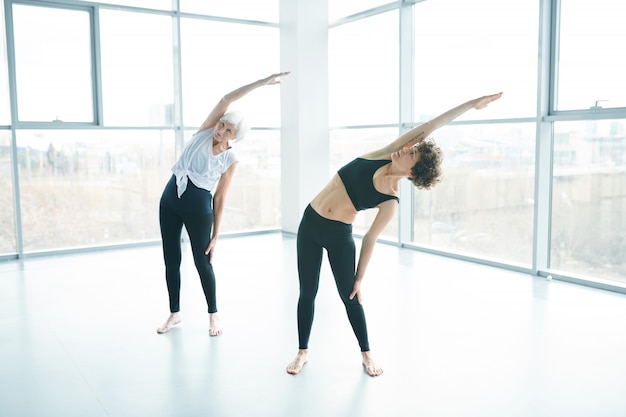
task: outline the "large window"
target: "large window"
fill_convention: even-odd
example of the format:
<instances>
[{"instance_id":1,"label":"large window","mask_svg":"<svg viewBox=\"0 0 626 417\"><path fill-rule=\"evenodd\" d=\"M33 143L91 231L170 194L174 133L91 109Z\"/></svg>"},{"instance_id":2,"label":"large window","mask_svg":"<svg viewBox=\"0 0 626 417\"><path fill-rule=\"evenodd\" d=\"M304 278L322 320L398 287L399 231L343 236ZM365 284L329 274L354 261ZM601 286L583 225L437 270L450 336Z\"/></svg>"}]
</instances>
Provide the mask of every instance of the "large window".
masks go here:
<instances>
[{"instance_id":1,"label":"large window","mask_svg":"<svg viewBox=\"0 0 626 417\"><path fill-rule=\"evenodd\" d=\"M195 19L182 19L181 28L181 40L183 96L183 119L186 126L200 126L214 105L227 93L243 85L280 70L279 39L279 29L271 27L228 23ZM231 108L242 111L253 127L280 127L280 87L259 88L231 106Z\"/></svg>"},{"instance_id":2,"label":"large window","mask_svg":"<svg viewBox=\"0 0 626 417\"><path fill-rule=\"evenodd\" d=\"M279 71L279 30L273 27L227 23L194 19L183 19L181 24L183 99L183 119L186 127L199 126L223 95L243 85L275 72ZM253 128L242 142L235 144L234 148L240 160L228 196L222 228L223 232L280 228L280 210L281 203L280 190L280 86L268 86L254 91L232 104L231 109L241 111Z\"/></svg>"},{"instance_id":3,"label":"large window","mask_svg":"<svg viewBox=\"0 0 626 417\"><path fill-rule=\"evenodd\" d=\"M414 194L414 243L483 258L530 265L532 260L534 189L535 129L534 124L503 124L499 125L463 125L444 127L436 133L436 140L444 152L443 180L431 190L416 190Z\"/></svg>"},{"instance_id":4,"label":"large window","mask_svg":"<svg viewBox=\"0 0 626 417\"><path fill-rule=\"evenodd\" d=\"M17 116L21 122L73 122L94 123L91 47L90 14L88 10L60 9L19 4L14 4L12 9L13 17L17 98Z\"/></svg>"},{"instance_id":5,"label":"large window","mask_svg":"<svg viewBox=\"0 0 626 417\"><path fill-rule=\"evenodd\" d=\"M112 10L101 10L100 15L102 62L103 115L103 123L108 126L166 126L173 125L174 85L173 65L172 18L168 16L124 12Z\"/></svg>"},{"instance_id":6,"label":"large window","mask_svg":"<svg viewBox=\"0 0 626 417\"><path fill-rule=\"evenodd\" d=\"M619 58L626 32L623 5L615 0L584 2L569 0L439 0L433 1L337 0L328 2L328 96L330 135L330 175L355 157L386 144L411 127L474 97L502 91L502 100L482 111L470 111L432 135L444 152L443 181L431 190L417 190L402 181L400 212L381 235L382 239L545 273L606 282L626 288L624 210L626 203L626 84L622 81L626 66ZM273 72L298 69L280 67L281 35L278 0L238 0L219 2L196 0L4 1L9 36L0 35L0 129L0 199L0 255L159 239L158 201L181 147L225 93ZM229 192L222 227L223 232L255 231L281 227L281 174L280 87L256 90L232 106L250 120L252 128L245 141L234 145L240 162ZM360 212L354 224L355 233L364 234L377 211ZM306 39L297 65L306 65ZM17 170L20 189L14 194L12 176Z\"/></svg>"},{"instance_id":7,"label":"large window","mask_svg":"<svg viewBox=\"0 0 626 417\"><path fill-rule=\"evenodd\" d=\"M172 131L64 131L24 131L18 135L19 163L25 252L141 241L159 239L158 204L164 186L171 175L170 169L175 160L174 136ZM229 192L221 230L226 233L231 232L275 228L280 226L280 145L278 131L251 131L245 141L234 146L240 161ZM4 222L0 241L11 249L12 222ZM10 172L0 190L11 201ZM2 206L1 216L12 217L12 206Z\"/></svg>"},{"instance_id":8,"label":"large window","mask_svg":"<svg viewBox=\"0 0 626 417\"><path fill-rule=\"evenodd\" d=\"M626 83L623 78L626 71L626 62L622 59L626 34L626 8L622 2L615 0L580 1L568 0L560 0L559 45L557 59L558 75L556 101L556 110L592 109L626 107Z\"/></svg>"},{"instance_id":9,"label":"large window","mask_svg":"<svg viewBox=\"0 0 626 417\"><path fill-rule=\"evenodd\" d=\"M158 212L159 199L164 185L171 174L170 169L174 159L174 140L172 132L146 131L116 131L49 130L45 131L19 131L17 137L24 247L25 252L82 246L99 245L159 239Z\"/></svg>"},{"instance_id":10,"label":"large window","mask_svg":"<svg viewBox=\"0 0 626 417\"><path fill-rule=\"evenodd\" d=\"M238 232L280 228L281 220L281 189L280 132L276 130L251 130L243 141L234 145L239 161L228 195L221 228L222 232Z\"/></svg>"},{"instance_id":11,"label":"large window","mask_svg":"<svg viewBox=\"0 0 626 417\"><path fill-rule=\"evenodd\" d=\"M377 128L376 125L397 124L399 120L398 106L399 94L399 55L398 32L398 11L394 10L362 19L329 29L329 126L372 126L368 128L335 129L330 132L330 177L341 167L356 157L388 144L398 136L398 128ZM359 212L353 225L355 234L364 234L369 228L378 210ZM397 219L393 219L381 234L381 238L396 241L398 237L398 226ZM358 5L362 9L366 3L377 3L369 1Z\"/></svg>"},{"instance_id":12,"label":"large window","mask_svg":"<svg viewBox=\"0 0 626 417\"><path fill-rule=\"evenodd\" d=\"M222 17L257 20L248 13L255 13L241 1L220 5L181 0L181 8L188 12L213 14L218 19L172 13L172 1L123 0L115 3L112 7L85 2L9 2L12 18L14 60L0 69L0 110L0 124L10 125L8 68L15 67L15 99L20 123L16 126L17 160L12 162L11 129L0 136L0 171L5 174L0 185L1 207L0 253L31 252L159 240L158 201L185 138L176 130L183 127L187 140L225 93L279 70L279 29L275 23L223 21ZM229 195L221 231L230 232L279 228L280 220L280 87L257 89L232 107L245 113L253 128L244 142L235 145L240 162ZM18 165L21 240L17 242L12 183L13 163ZM260 3L265 15L277 17L278 1L268 0ZM41 123L50 123L52 128L42 128ZM93 124L94 129L76 125Z\"/></svg>"},{"instance_id":13,"label":"large window","mask_svg":"<svg viewBox=\"0 0 626 417\"><path fill-rule=\"evenodd\" d=\"M329 126L348 126L398 123L399 77L398 59L399 55L398 34L398 11L392 11L333 28L329 32Z\"/></svg>"},{"instance_id":14,"label":"large window","mask_svg":"<svg viewBox=\"0 0 626 417\"><path fill-rule=\"evenodd\" d=\"M485 120L480 124L452 124L433 133L433 138L444 151L443 180L430 191L415 190L413 206L413 243L455 253L506 262L532 265L533 245L534 176L536 125L531 123L495 124L489 120L507 118L534 118L536 114L538 57L539 1L520 0L504 2L497 0L442 0L417 3L414 7L415 80L414 103L414 122L423 122L470 99L502 91L504 95L498 102L481 111L470 110L456 121ZM477 14L477 9L490 12Z\"/></svg>"},{"instance_id":15,"label":"large window","mask_svg":"<svg viewBox=\"0 0 626 417\"><path fill-rule=\"evenodd\" d=\"M474 119L512 117L531 117L536 115L538 21L539 0L514 0L510 1L492 0L436 0L417 3L414 7L415 19L415 86L414 107L415 121L424 121L465 100L502 91L505 96L487 112L467 112L461 119Z\"/></svg>"},{"instance_id":16,"label":"large window","mask_svg":"<svg viewBox=\"0 0 626 417\"><path fill-rule=\"evenodd\" d=\"M621 3L609 0L602 0L592 3L561 0L559 4L557 47L555 51L555 83L552 89L554 95L553 106L556 111L553 133L553 161L549 268L565 276L575 275L608 282L619 282L621 286L626 286L626 270L623 255L626 251L626 224L623 214L626 203L626 119L603 119L607 110L618 115L626 108L626 86L622 80L626 65L618 58L626 33L624 23L624 8ZM559 121L559 111L577 110L578 121Z\"/></svg>"},{"instance_id":17,"label":"large window","mask_svg":"<svg viewBox=\"0 0 626 417\"><path fill-rule=\"evenodd\" d=\"M551 250L550 267L572 273L616 280L626 283L626 265L623 260L626 249L626 173L626 122L622 120L603 120L598 121L564 122L555 123L554 150Z\"/></svg>"}]
</instances>

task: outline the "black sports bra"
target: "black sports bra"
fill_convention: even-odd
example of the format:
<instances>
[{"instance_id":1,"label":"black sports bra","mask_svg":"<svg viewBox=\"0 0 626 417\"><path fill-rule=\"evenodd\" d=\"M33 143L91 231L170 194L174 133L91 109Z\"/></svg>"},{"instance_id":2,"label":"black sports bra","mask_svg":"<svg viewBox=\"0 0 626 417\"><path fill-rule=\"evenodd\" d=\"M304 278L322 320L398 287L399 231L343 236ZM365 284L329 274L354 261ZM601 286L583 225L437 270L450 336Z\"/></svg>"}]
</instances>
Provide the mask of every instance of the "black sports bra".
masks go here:
<instances>
[{"instance_id":1,"label":"black sports bra","mask_svg":"<svg viewBox=\"0 0 626 417\"><path fill-rule=\"evenodd\" d=\"M381 167L392 162L388 160L370 160L362 158L356 158L338 170L338 174L342 181L345 187L349 197L357 211L359 211L375 207L379 204L390 199L394 199L399 202L399 197L381 193L374 188L373 177L374 173Z\"/></svg>"}]
</instances>

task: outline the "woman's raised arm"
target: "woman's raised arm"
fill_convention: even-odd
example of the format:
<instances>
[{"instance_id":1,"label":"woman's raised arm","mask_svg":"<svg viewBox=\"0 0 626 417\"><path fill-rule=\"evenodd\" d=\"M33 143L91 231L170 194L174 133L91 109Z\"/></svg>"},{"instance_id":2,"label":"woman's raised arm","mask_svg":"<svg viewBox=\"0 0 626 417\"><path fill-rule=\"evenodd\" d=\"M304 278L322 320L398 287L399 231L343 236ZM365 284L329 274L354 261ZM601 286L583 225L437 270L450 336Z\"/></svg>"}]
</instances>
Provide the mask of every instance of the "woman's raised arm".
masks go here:
<instances>
[{"instance_id":1,"label":"woman's raised arm","mask_svg":"<svg viewBox=\"0 0 626 417\"><path fill-rule=\"evenodd\" d=\"M198 131L202 131L214 127L220 119L226 112L231 104L255 89L262 86L269 85L280 84L280 78L289 75L290 71L272 74L264 78L238 88L224 95L221 99L215 106L204 121Z\"/></svg>"},{"instance_id":2,"label":"woman's raised arm","mask_svg":"<svg viewBox=\"0 0 626 417\"><path fill-rule=\"evenodd\" d=\"M503 93L501 93L483 96L466 102L455 107L428 121L413 128L399 137L388 145L372 154L377 157L383 157L388 155L405 147L409 147L420 142L426 138L436 130L444 126L469 110L474 109L478 110L487 107L489 103L493 102L501 97Z\"/></svg>"}]
</instances>

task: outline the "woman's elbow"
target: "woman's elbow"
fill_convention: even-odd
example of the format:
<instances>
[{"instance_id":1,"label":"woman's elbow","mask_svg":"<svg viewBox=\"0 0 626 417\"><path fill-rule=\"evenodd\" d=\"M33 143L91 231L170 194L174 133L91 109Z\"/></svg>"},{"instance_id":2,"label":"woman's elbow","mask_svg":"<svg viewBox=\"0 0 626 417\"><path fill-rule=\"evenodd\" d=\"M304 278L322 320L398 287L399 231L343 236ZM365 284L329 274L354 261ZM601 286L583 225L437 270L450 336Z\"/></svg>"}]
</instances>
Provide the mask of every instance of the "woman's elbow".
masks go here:
<instances>
[{"instance_id":1,"label":"woman's elbow","mask_svg":"<svg viewBox=\"0 0 626 417\"><path fill-rule=\"evenodd\" d=\"M365 233L362 239L362 245L365 246L371 245L372 246L376 243L377 239L377 236L374 236L369 233Z\"/></svg>"}]
</instances>

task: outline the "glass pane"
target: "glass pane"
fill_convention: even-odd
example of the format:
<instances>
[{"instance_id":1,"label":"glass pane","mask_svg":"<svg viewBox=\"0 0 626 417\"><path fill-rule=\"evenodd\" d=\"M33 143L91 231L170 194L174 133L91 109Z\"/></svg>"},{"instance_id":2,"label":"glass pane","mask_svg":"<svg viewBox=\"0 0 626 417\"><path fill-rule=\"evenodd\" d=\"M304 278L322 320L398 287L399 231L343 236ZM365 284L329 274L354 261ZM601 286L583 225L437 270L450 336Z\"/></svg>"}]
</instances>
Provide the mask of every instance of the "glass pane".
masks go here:
<instances>
[{"instance_id":1,"label":"glass pane","mask_svg":"<svg viewBox=\"0 0 626 417\"><path fill-rule=\"evenodd\" d=\"M532 259L533 229L535 143L535 124L508 124L504 125L478 125L448 126L437 131L434 138L444 152L443 181L430 190L414 190L414 242L421 245L437 247L443 250L511 262L530 264Z\"/></svg>"},{"instance_id":2,"label":"glass pane","mask_svg":"<svg viewBox=\"0 0 626 417\"><path fill-rule=\"evenodd\" d=\"M9 131L0 131L0 201L3 201L0 205L0 254L13 253L17 253L14 207L14 202L12 180L11 145L11 135Z\"/></svg>"},{"instance_id":3,"label":"glass pane","mask_svg":"<svg viewBox=\"0 0 626 417\"><path fill-rule=\"evenodd\" d=\"M336 173L338 169L355 158L368 152L382 147L398 137L398 129L380 128L378 129L351 129L331 130L330 135L330 166L329 179ZM353 224L353 231L357 234L365 234L369 228L378 211L374 209L359 212ZM397 214L393 218L379 237L389 240L397 241L398 237L398 223Z\"/></svg>"},{"instance_id":4,"label":"glass pane","mask_svg":"<svg viewBox=\"0 0 626 417\"><path fill-rule=\"evenodd\" d=\"M97 0L98 3L104 3L120 5L153 9L166 10L172 10L173 5L175 4L173 0Z\"/></svg>"},{"instance_id":5,"label":"glass pane","mask_svg":"<svg viewBox=\"0 0 626 417\"><path fill-rule=\"evenodd\" d=\"M2 2L0 2L0 16L2 19L2 23L0 26L0 101L0 125L9 125L11 121L10 112L10 99L8 79L7 54L6 53L6 40L5 36L6 32L5 28L4 9Z\"/></svg>"},{"instance_id":6,"label":"glass pane","mask_svg":"<svg viewBox=\"0 0 626 417\"><path fill-rule=\"evenodd\" d=\"M280 130L251 130L243 141L237 143L233 147L239 159L238 165L227 196L221 227L221 233L276 229L281 228L281 191ZM185 134L189 139L194 132L190 131Z\"/></svg>"},{"instance_id":7,"label":"glass pane","mask_svg":"<svg viewBox=\"0 0 626 417\"><path fill-rule=\"evenodd\" d=\"M25 252L63 248L131 242L160 239L158 216L159 200L164 186L171 174L170 169L174 162L174 134L168 131L56 131L18 131L19 167L21 193L24 248Z\"/></svg>"},{"instance_id":8,"label":"glass pane","mask_svg":"<svg viewBox=\"0 0 626 417\"><path fill-rule=\"evenodd\" d=\"M357 1L351 0L328 0L329 15L329 19L331 22L340 18L352 15L382 5L393 2L390 0L361 0Z\"/></svg>"},{"instance_id":9,"label":"glass pane","mask_svg":"<svg viewBox=\"0 0 626 417\"><path fill-rule=\"evenodd\" d=\"M551 249L550 267L568 272L619 281L626 284L626 264L623 259L626 252L626 177L626 122L621 120L596 121L555 123L554 154Z\"/></svg>"},{"instance_id":10,"label":"glass pane","mask_svg":"<svg viewBox=\"0 0 626 417\"><path fill-rule=\"evenodd\" d=\"M186 126L200 126L214 105L227 93L243 85L280 71L280 52L279 29L273 28L191 19L183 19L181 25L183 98L184 120ZM280 127L280 86L268 86L255 90L232 105L230 109L242 111L253 127Z\"/></svg>"},{"instance_id":11,"label":"glass pane","mask_svg":"<svg viewBox=\"0 0 626 417\"><path fill-rule=\"evenodd\" d=\"M415 5L415 121L425 121L457 104L484 95L504 91L504 97L487 112L468 112L460 119L474 119L516 117L531 117L536 116L538 22L539 0L478 0L474 1L460 0L439 0L422 2Z\"/></svg>"},{"instance_id":12,"label":"glass pane","mask_svg":"<svg viewBox=\"0 0 626 417\"><path fill-rule=\"evenodd\" d=\"M191 13L233 18L238 19L278 23L279 19L279 0L240 0L218 1L196 0L180 0L180 8L182 13Z\"/></svg>"},{"instance_id":13,"label":"glass pane","mask_svg":"<svg viewBox=\"0 0 626 417\"><path fill-rule=\"evenodd\" d=\"M347 126L381 124L398 123L399 75L398 12L393 11L330 29L329 34L329 120L330 126Z\"/></svg>"},{"instance_id":14,"label":"glass pane","mask_svg":"<svg viewBox=\"0 0 626 417\"><path fill-rule=\"evenodd\" d=\"M623 78L626 71L626 62L620 58L623 52L626 35L626 9L621 1L611 0L583 1L561 0L560 32L559 40L557 110L587 109L597 106L605 108L616 107L626 107L626 83Z\"/></svg>"},{"instance_id":15,"label":"glass pane","mask_svg":"<svg viewBox=\"0 0 626 417\"><path fill-rule=\"evenodd\" d=\"M174 83L173 66L173 33L172 18L167 16L154 15L105 10L100 12L101 32L103 107L104 124L108 126L167 126L173 124Z\"/></svg>"},{"instance_id":16,"label":"glass pane","mask_svg":"<svg viewBox=\"0 0 626 417\"><path fill-rule=\"evenodd\" d=\"M90 16L87 11L67 10L14 4L13 8L17 89L18 115L20 121L30 121L93 122Z\"/></svg>"}]
</instances>

